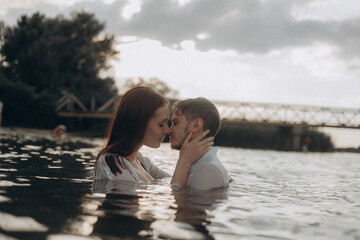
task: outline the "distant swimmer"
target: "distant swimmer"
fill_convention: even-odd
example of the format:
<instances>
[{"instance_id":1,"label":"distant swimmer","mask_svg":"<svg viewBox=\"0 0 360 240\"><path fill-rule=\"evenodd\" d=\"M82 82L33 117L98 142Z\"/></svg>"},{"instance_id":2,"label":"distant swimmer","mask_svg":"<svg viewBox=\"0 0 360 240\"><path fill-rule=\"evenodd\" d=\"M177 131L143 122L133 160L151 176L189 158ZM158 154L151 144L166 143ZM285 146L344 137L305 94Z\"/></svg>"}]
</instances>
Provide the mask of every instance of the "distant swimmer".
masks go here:
<instances>
[{"instance_id":1,"label":"distant swimmer","mask_svg":"<svg viewBox=\"0 0 360 240\"><path fill-rule=\"evenodd\" d=\"M309 137L305 137L303 141L302 150L303 152L307 152L309 149L309 147L311 140Z\"/></svg>"},{"instance_id":2,"label":"distant swimmer","mask_svg":"<svg viewBox=\"0 0 360 240\"><path fill-rule=\"evenodd\" d=\"M60 137L59 138L63 136L63 135L66 131L66 126L62 124L58 125L55 129L52 130L52 135L56 137Z\"/></svg>"}]
</instances>

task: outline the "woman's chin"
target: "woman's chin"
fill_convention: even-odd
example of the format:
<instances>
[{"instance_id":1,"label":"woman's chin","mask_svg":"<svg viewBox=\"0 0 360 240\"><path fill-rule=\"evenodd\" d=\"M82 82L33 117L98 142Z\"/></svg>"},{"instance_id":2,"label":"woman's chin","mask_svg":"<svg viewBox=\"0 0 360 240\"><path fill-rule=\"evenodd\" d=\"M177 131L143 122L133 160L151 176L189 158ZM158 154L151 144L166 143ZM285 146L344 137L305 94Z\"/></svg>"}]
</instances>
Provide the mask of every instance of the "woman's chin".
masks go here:
<instances>
[{"instance_id":1,"label":"woman's chin","mask_svg":"<svg viewBox=\"0 0 360 240\"><path fill-rule=\"evenodd\" d=\"M145 144L145 146L152 148L159 148L161 144L161 142L157 143L156 143L149 145L150 144Z\"/></svg>"}]
</instances>

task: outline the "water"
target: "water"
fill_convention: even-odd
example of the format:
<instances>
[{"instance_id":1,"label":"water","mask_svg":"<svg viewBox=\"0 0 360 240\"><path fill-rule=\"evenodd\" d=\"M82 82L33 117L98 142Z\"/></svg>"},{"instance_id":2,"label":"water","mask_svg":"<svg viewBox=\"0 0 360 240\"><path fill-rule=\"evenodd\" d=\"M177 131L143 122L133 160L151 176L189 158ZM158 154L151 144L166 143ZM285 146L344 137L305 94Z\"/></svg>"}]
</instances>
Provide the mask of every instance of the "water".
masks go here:
<instances>
[{"instance_id":1,"label":"water","mask_svg":"<svg viewBox=\"0 0 360 240\"><path fill-rule=\"evenodd\" d=\"M95 156L103 143L101 139L92 139L69 137L56 140L44 133L24 134L1 129L0 151L0 239L143 239L360 239L360 155L353 153L299 153L229 148L219 147L219 155L234 181L227 190L217 190L206 192L186 190L174 191L169 186L170 179L161 180L150 184L129 184L105 181L92 182L91 177ZM168 144L163 144L161 148L155 150L147 148L142 149L143 154L151 157L155 163L172 173L175 166L178 152L170 150Z\"/></svg>"}]
</instances>

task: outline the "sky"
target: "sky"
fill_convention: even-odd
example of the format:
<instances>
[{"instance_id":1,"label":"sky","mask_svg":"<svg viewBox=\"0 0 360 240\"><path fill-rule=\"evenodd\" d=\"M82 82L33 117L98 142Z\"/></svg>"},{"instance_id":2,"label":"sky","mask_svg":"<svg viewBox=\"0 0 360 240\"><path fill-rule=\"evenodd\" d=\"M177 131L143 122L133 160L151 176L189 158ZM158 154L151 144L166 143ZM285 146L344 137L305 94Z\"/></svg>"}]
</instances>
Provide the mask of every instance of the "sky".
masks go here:
<instances>
[{"instance_id":1,"label":"sky","mask_svg":"<svg viewBox=\"0 0 360 240\"><path fill-rule=\"evenodd\" d=\"M31 14L39 11L49 17L60 15L70 16L71 12L84 10L95 14L96 18L106 24L105 32L116 36L116 47L120 52L118 59L110 61L114 68L109 72L116 80L120 90L126 79L141 77L146 79L156 77L164 81L171 87L178 90L181 98L185 98L202 96L212 100L289 104L360 109L360 1L354 0L174 0L1 0L0 17L8 25L13 25L22 14ZM360 130L325 129L333 138L336 145L340 147L351 146L360 146Z\"/></svg>"}]
</instances>

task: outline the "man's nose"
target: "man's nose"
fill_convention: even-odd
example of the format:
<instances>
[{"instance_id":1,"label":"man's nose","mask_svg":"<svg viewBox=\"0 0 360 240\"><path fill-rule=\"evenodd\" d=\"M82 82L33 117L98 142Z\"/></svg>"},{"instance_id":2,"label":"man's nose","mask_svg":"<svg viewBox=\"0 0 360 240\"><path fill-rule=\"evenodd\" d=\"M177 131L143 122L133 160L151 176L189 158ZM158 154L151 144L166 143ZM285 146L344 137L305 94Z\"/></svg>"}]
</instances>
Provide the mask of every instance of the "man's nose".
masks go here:
<instances>
[{"instance_id":1,"label":"man's nose","mask_svg":"<svg viewBox=\"0 0 360 240\"><path fill-rule=\"evenodd\" d=\"M168 134L171 134L173 130L173 124L169 129Z\"/></svg>"}]
</instances>

